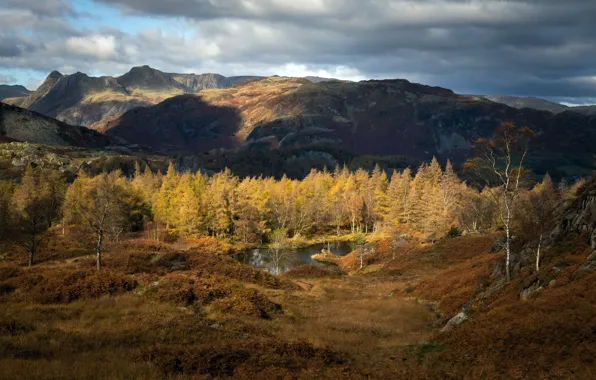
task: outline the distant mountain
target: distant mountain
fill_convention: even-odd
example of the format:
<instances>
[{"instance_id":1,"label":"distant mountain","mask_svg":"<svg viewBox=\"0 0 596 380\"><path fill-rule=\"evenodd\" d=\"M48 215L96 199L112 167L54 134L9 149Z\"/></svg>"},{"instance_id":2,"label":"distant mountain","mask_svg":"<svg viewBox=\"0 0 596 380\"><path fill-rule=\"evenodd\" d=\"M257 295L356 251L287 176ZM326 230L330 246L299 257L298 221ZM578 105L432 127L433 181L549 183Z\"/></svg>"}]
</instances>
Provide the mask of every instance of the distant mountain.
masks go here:
<instances>
[{"instance_id":1,"label":"distant mountain","mask_svg":"<svg viewBox=\"0 0 596 380\"><path fill-rule=\"evenodd\" d=\"M329 78L314 76L307 76L303 78L310 81L310 82L317 83L323 82L338 81L342 81L344 80L341 80L333 78ZM349 81L344 81L346 82L348 82Z\"/></svg>"},{"instance_id":2,"label":"distant mountain","mask_svg":"<svg viewBox=\"0 0 596 380\"><path fill-rule=\"evenodd\" d=\"M242 84L249 81L253 81L258 80L266 78L262 76L233 76L226 78L229 80L230 86L232 86Z\"/></svg>"},{"instance_id":3,"label":"distant mountain","mask_svg":"<svg viewBox=\"0 0 596 380\"><path fill-rule=\"evenodd\" d=\"M483 97L494 102L505 104L511 107L518 108L516 109L529 108L556 113L563 112L569 109L567 106L536 97L522 97L499 95L493 96L485 96Z\"/></svg>"},{"instance_id":4,"label":"distant mountain","mask_svg":"<svg viewBox=\"0 0 596 380\"><path fill-rule=\"evenodd\" d=\"M229 78L216 74L181 74L165 73L147 66L133 67L129 72L119 77L91 77L80 72L70 75L63 75L55 71L51 73L36 92L18 98L14 97L6 99L7 103L26 108L74 125L83 125L87 126L106 120L113 120L131 109L150 106L177 95L188 93L196 93L205 89L230 87L236 83L249 79L256 79L261 77L235 77Z\"/></svg>"},{"instance_id":5,"label":"distant mountain","mask_svg":"<svg viewBox=\"0 0 596 380\"><path fill-rule=\"evenodd\" d=\"M518 109L527 108L552 112L553 113L558 113L567 111L571 111L587 115L596 115L596 106L575 106L571 107L567 106L540 98L532 97L522 97L498 95L496 96L484 96L482 97L495 102L504 104Z\"/></svg>"},{"instance_id":6,"label":"distant mountain","mask_svg":"<svg viewBox=\"0 0 596 380\"><path fill-rule=\"evenodd\" d=\"M24 108L29 108L33 106L37 101L47 95L51 91L54 86L63 76L62 74L56 71L52 71L41 85L36 91L31 93L27 96L23 97L10 99L6 99L5 102L10 104Z\"/></svg>"},{"instance_id":7,"label":"distant mountain","mask_svg":"<svg viewBox=\"0 0 596 380\"><path fill-rule=\"evenodd\" d=\"M73 146L91 148L104 148L115 143L119 140L101 134L97 132L84 127L79 127L73 126L25 109L3 103L0 103L0 139L7 141L17 141L56 146Z\"/></svg>"},{"instance_id":8,"label":"distant mountain","mask_svg":"<svg viewBox=\"0 0 596 380\"><path fill-rule=\"evenodd\" d=\"M596 116L596 105L592 105L588 106L580 106L570 107L569 109L575 112L590 116Z\"/></svg>"},{"instance_id":9,"label":"distant mountain","mask_svg":"<svg viewBox=\"0 0 596 380\"><path fill-rule=\"evenodd\" d=\"M10 85L0 84L0 101L8 98L21 97L27 96L31 93L28 89L21 85Z\"/></svg>"},{"instance_id":10,"label":"distant mountain","mask_svg":"<svg viewBox=\"0 0 596 380\"><path fill-rule=\"evenodd\" d=\"M356 154L384 156L399 155L425 160L435 156L460 162L471 154L470 149L476 138L490 136L501 121L509 121L535 129L540 136L533 144L533 166L542 172L585 173L594 169L595 155L592 144L596 136L596 119L568 111L557 114L525 108L518 109L477 97L457 95L451 90L412 83L405 80L392 80L353 82L329 82L313 83L305 79L273 77L238 85L232 88L206 90L199 93L174 97L152 107L132 110L117 119L95 126L108 135L121 137L135 143L148 145L165 153L181 152L196 153L218 148L235 149L287 149L309 151L324 149L342 149Z\"/></svg>"}]
</instances>

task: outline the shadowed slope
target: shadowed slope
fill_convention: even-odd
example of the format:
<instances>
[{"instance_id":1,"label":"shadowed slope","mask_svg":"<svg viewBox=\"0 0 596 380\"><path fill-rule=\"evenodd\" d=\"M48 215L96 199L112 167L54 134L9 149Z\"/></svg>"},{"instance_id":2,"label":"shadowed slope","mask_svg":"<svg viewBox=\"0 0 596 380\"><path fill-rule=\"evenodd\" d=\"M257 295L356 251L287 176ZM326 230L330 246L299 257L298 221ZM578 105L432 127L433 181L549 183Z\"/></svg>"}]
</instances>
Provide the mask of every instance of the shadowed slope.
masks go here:
<instances>
[{"instance_id":1,"label":"shadowed slope","mask_svg":"<svg viewBox=\"0 0 596 380\"><path fill-rule=\"evenodd\" d=\"M209 136L209 141L226 141L223 145L207 144L178 144L174 141L166 142L173 145L169 150L186 150L194 153L213 148L248 147L263 149L295 149L310 150L322 147L347 150L359 154L386 155L400 155L426 160L436 156L461 162L471 154L470 149L477 138L489 136L502 121L511 121L518 125L530 127L539 133L532 147L533 166L540 172L548 169L571 175L585 174L594 168L594 159L590 142L596 135L596 119L572 112L565 112L557 114L525 108L517 109L480 98L458 95L447 89L426 86L402 80L312 83L306 79L272 77L241 84L231 88L204 90L200 94L189 96L144 110L137 110L109 123L99 123L93 128L140 143L153 145L162 141L150 140L145 135L162 134L184 128L191 121L202 128L213 123L223 126L228 122L218 114L201 112L189 99L193 97L210 106L235 110L240 118L238 128L219 128L212 133L231 133L224 136Z\"/></svg>"}]
</instances>

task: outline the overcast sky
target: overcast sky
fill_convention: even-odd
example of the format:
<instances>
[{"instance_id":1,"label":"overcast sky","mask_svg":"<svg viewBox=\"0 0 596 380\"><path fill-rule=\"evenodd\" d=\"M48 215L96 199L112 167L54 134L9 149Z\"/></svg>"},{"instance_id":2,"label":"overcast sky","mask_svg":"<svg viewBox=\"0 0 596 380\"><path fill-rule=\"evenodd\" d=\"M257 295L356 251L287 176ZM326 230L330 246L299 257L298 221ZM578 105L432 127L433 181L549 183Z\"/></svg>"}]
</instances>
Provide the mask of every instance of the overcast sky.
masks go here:
<instances>
[{"instance_id":1,"label":"overcast sky","mask_svg":"<svg viewBox=\"0 0 596 380\"><path fill-rule=\"evenodd\" d=\"M21 84L33 89L54 69L66 74L79 71L94 75L120 75L134 66L146 64L167 72L215 72L225 75L277 75L298 76L313 75L354 80L373 78L404 78L415 82L446 87L461 93L539 96L570 103L596 103L596 0L242 0L0 0L0 83Z\"/></svg>"}]
</instances>

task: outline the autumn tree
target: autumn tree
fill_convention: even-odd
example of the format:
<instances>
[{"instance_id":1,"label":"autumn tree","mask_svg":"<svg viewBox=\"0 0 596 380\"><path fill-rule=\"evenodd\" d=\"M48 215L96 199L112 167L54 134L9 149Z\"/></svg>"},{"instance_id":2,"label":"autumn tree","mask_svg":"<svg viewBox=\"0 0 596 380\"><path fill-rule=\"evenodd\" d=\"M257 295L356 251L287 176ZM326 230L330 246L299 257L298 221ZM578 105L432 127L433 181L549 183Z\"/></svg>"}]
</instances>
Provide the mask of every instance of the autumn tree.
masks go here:
<instances>
[{"instance_id":1,"label":"autumn tree","mask_svg":"<svg viewBox=\"0 0 596 380\"><path fill-rule=\"evenodd\" d=\"M457 213L457 218L459 223L467 232L475 234L485 232L494 227L495 213L497 208L493 200L494 199L493 190L489 188L485 188L480 192L473 188L465 188L461 196L460 206Z\"/></svg>"},{"instance_id":2,"label":"autumn tree","mask_svg":"<svg viewBox=\"0 0 596 380\"><path fill-rule=\"evenodd\" d=\"M40 189L41 195L46 201L45 209L46 215L46 220L49 229L54 221L59 220L65 196L66 188L65 180L60 172L54 170L44 173Z\"/></svg>"},{"instance_id":3,"label":"autumn tree","mask_svg":"<svg viewBox=\"0 0 596 380\"><path fill-rule=\"evenodd\" d=\"M232 175L230 171L227 169L224 171L216 174L209 179L207 187L204 194L205 218L205 223L208 231L216 236L233 235L234 222L233 217L233 204L234 190L238 184L238 179Z\"/></svg>"},{"instance_id":4,"label":"autumn tree","mask_svg":"<svg viewBox=\"0 0 596 380\"><path fill-rule=\"evenodd\" d=\"M103 173L93 178L85 176L79 176L69 188L66 194L65 206L69 208L66 213L71 221L77 221L88 227L93 231L97 238L96 251L96 266L99 271L102 265L101 255L105 236L115 228L125 228L127 220L127 207L124 201L127 197L124 179L119 171L108 173Z\"/></svg>"},{"instance_id":5,"label":"autumn tree","mask_svg":"<svg viewBox=\"0 0 596 380\"><path fill-rule=\"evenodd\" d=\"M178 186L179 177L176 172L173 162L170 162L166 175L163 177L161 185L156 197L154 204L156 218L161 222L165 224L166 229L175 224L178 217L178 213L174 206L175 202L176 190Z\"/></svg>"},{"instance_id":6,"label":"autumn tree","mask_svg":"<svg viewBox=\"0 0 596 380\"><path fill-rule=\"evenodd\" d=\"M278 229L271 232L269 239L270 239L269 249L267 255L270 261L273 265L274 273L279 275L281 267L281 263L288 255L286 249L288 245L287 233L287 229Z\"/></svg>"},{"instance_id":7,"label":"autumn tree","mask_svg":"<svg viewBox=\"0 0 596 380\"><path fill-rule=\"evenodd\" d=\"M61 180L59 176L52 174L47 175L39 169L28 166L23 176L21 184L15 191L13 195L12 200L17 217L18 223L26 237L21 242L28 252L29 256L29 266L33 265L34 258L38 250L41 236L44 232L50 228L53 221L57 216L58 212L55 207L62 203L62 193L58 190L54 194L51 189L60 189L63 185L58 184Z\"/></svg>"},{"instance_id":8,"label":"autumn tree","mask_svg":"<svg viewBox=\"0 0 596 380\"><path fill-rule=\"evenodd\" d=\"M372 248L366 246L366 240L365 236L361 233L357 233L351 242L353 250L357 251L357 256L359 260L360 265L360 269L363 269L364 265L364 258L372 252Z\"/></svg>"},{"instance_id":9,"label":"autumn tree","mask_svg":"<svg viewBox=\"0 0 596 380\"><path fill-rule=\"evenodd\" d=\"M12 208L11 201L14 188L13 184L9 182L5 181L0 181L0 238L5 237L8 231L10 220L12 213Z\"/></svg>"},{"instance_id":10,"label":"autumn tree","mask_svg":"<svg viewBox=\"0 0 596 380\"><path fill-rule=\"evenodd\" d=\"M411 170L407 167L402 173L394 172L391 178L387 191L388 206L387 213L385 217L385 221L389 228L394 228L398 226L407 224L410 212L410 190L412 178L411 177Z\"/></svg>"},{"instance_id":11,"label":"autumn tree","mask_svg":"<svg viewBox=\"0 0 596 380\"><path fill-rule=\"evenodd\" d=\"M505 262L506 280L511 281L510 265L511 259L511 230L515 215L522 184L525 160L527 159L529 142L534 135L533 131L524 127L518 127L509 122L503 122L495 131L493 138L481 138L476 141L475 148L479 156L468 162L466 167L488 186L495 186L494 199L498 206L499 216L505 230Z\"/></svg>"},{"instance_id":12,"label":"autumn tree","mask_svg":"<svg viewBox=\"0 0 596 380\"><path fill-rule=\"evenodd\" d=\"M261 237L268 232L267 221L266 217L268 213L267 204L268 192L263 190L260 184L260 180L250 178L246 178L238 184L234 191L233 200L233 213L234 233L237 238L245 244L259 242L261 241Z\"/></svg>"},{"instance_id":13,"label":"autumn tree","mask_svg":"<svg viewBox=\"0 0 596 380\"><path fill-rule=\"evenodd\" d=\"M522 197L519 217L520 225L520 230L527 239L536 242L534 271L538 272L540 267L541 251L544 235L553 227L556 222L556 216L563 202L563 197L561 191L553 185L552 180L548 174L547 174L542 181Z\"/></svg>"}]
</instances>

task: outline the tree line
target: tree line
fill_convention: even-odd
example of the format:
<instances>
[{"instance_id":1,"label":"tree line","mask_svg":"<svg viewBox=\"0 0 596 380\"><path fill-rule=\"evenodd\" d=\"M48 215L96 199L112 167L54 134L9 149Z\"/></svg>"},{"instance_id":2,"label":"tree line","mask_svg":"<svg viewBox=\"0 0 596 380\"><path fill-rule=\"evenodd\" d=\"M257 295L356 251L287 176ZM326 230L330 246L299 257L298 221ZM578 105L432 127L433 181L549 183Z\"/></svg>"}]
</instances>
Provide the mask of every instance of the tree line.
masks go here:
<instances>
[{"instance_id":1,"label":"tree line","mask_svg":"<svg viewBox=\"0 0 596 380\"><path fill-rule=\"evenodd\" d=\"M522 161L514 165L509 152L497 149L503 140L486 141L486 158L479 163L471 161L468 167L486 181L481 185L462 182L448 160L443 167L435 158L414 170L408 169L386 173L377 167L371 171L339 168L333 171L313 170L301 181L287 178L253 177L239 178L227 170L211 175L203 173L178 172L171 163L165 175L137 163L134 176L127 178L117 171L91 176L81 172L72 184L67 184L59 172L28 167L20 183L16 185L0 180L0 235L6 236L12 226L19 231L19 241L29 253L29 264L33 264L40 240L45 232L54 225L74 225L92 232L96 237L97 265L100 269L102 246L106 239L116 240L129 231L143 231L157 241L163 238L165 231L175 231L181 235L204 234L248 244L260 244L268 242L273 231L285 231L289 238L303 235L385 232L415 235L432 242L454 232L477 234L500 228L524 231L528 239L541 239L569 190L565 186L555 186L548 175L535 186L525 182ZM489 161L493 157L502 157L507 165ZM537 244L537 267L540 259L540 243Z\"/></svg>"}]
</instances>

